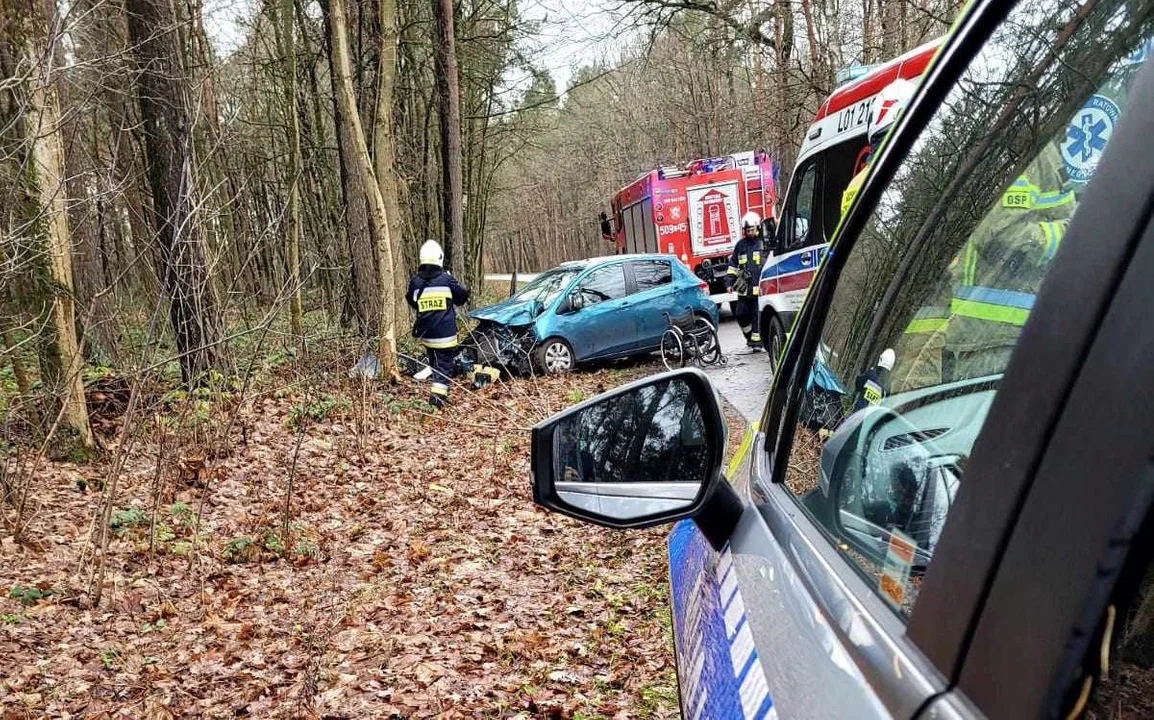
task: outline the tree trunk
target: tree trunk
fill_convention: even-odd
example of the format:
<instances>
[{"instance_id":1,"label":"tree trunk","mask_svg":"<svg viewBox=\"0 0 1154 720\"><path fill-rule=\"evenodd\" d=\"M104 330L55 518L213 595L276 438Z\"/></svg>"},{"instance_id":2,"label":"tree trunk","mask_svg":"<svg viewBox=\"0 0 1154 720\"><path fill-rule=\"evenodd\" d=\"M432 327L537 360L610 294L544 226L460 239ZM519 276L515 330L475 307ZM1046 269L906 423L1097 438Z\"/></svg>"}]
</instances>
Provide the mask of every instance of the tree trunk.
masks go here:
<instances>
[{"instance_id":1,"label":"tree trunk","mask_svg":"<svg viewBox=\"0 0 1154 720\"><path fill-rule=\"evenodd\" d=\"M356 151L358 139L351 135L351 123L340 121L342 110L337 78L342 73L336 66L336 53L332 46L331 13L325 12L325 19L328 30L328 55L333 101L337 143L340 160L340 181L344 215L342 226L346 235L351 271L351 282L347 283L349 302L355 314L361 336L366 338L379 334L380 309L374 269L374 262L370 237L371 233L366 200L366 190L362 186ZM346 74L351 74L351 65Z\"/></svg>"},{"instance_id":2,"label":"tree trunk","mask_svg":"<svg viewBox=\"0 0 1154 720\"><path fill-rule=\"evenodd\" d=\"M184 380L188 385L201 382L206 372L222 366L221 330L215 300L207 277L204 240L194 214L193 131L187 87L172 8L166 0L125 0L130 38L134 46L139 69L137 85L149 180L153 202L153 223L158 237L161 263L158 269L161 283L170 300L170 316Z\"/></svg>"},{"instance_id":3,"label":"tree trunk","mask_svg":"<svg viewBox=\"0 0 1154 720\"><path fill-rule=\"evenodd\" d=\"M459 274L466 265L463 257L463 196L460 94L455 42L453 0L432 0L437 34L435 41L435 76L439 102L442 164L442 211L444 238L442 242L446 266Z\"/></svg>"},{"instance_id":4,"label":"tree trunk","mask_svg":"<svg viewBox=\"0 0 1154 720\"><path fill-rule=\"evenodd\" d=\"M302 176L301 165L301 136L298 109L297 74L297 56L294 19L294 0L282 0L279 10L279 29L278 36L284 76L285 105L284 109L289 153L289 194L284 223L284 234L285 250L289 279L291 331L298 342L303 342L303 317L300 275L300 249L299 238L301 223L300 181Z\"/></svg>"},{"instance_id":5,"label":"tree trunk","mask_svg":"<svg viewBox=\"0 0 1154 720\"><path fill-rule=\"evenodd\" d=\"M388 217L391 246L398 249L395 254L394 263L401 258L399 248L404 246L395 167L396 157L395 126L393 122L393 110L395 95L398 33L396 0L378 0L380 42L376 115L374 131L374 154L376 178L386 205ZM391 292L393 296L392 302L399 308L406 288L406 278L404 273L395 271L402 264L397 261L396 266L387 269L381 261L381 277L391 274L392 288L383 283L381 289L382 296ZM384 258L378 247L378 258Z\"/></svg>"},{"instance_id":6,"label":"tree trunk","mask_svg":"<svg viewBox=\"0 0 1154 720\"><path fill-rule=\"evenodd\" d=\"M52 285L49 289L51 306L52 336L47 346L52 357L48 360L53 370L44 377L45 382L59 399L63 423L75 432L80 443L90 449L94 443L87 412L82 374L83 363L75 330L74 288L64 168L64 157L54 63L55 55L50 49L47 32L51 22L33 2L27 18L38 25L28 31L25 41L27 59L31 68L29 102L30 117L26 123L27 141L32 151L33 167L29 169L29 180L35 185L36 199L44 216L43 223L48 270Z\"/></svg>"},{"instance_id":7,"label":"tree trunk","mask_svg":"<svg viewBox=\"0 0 1154 720\"><path fill-rule=\"evenodd\" d=\"M345 126L347 136L352 140L357 169L369 210L370 220L369 227L379 253L379 277L378 288L381 311L379 356L382 377L394 374L396 365L396 346L395 325L396 307L395 298L391 290L391 276L394 266L387 207L375 174L357 105L352 79L352 72L343 0L325 0L322 5L327 17L330 35L331 66L335 69L333 84L339 112L337 119L338 126Z\"/></svg>"}]
</instances>

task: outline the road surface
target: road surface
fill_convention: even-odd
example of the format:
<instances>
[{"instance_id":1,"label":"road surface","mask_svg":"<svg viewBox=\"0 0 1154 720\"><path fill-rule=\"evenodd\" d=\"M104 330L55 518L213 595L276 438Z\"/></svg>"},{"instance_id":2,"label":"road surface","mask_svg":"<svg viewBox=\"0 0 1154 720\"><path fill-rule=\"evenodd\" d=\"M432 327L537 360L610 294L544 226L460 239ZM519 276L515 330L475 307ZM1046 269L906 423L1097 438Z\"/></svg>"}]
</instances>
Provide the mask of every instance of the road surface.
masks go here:
<instances>
[{"instance_id":1,"label":"road surface","mask_svg":"<svg viewBox=\"0 0 1154 720\"><path fill-rule=\"evenodd\" d=\"M745 344L745 340L733 316L723 307L718 332L723 352L728 360L726 365L705 366L704 370L722 395L736 408L747 421L752 422L759 419L767 397L772 377L767 356L764 352L751 353Z\"/></svg>"}]
</instances>

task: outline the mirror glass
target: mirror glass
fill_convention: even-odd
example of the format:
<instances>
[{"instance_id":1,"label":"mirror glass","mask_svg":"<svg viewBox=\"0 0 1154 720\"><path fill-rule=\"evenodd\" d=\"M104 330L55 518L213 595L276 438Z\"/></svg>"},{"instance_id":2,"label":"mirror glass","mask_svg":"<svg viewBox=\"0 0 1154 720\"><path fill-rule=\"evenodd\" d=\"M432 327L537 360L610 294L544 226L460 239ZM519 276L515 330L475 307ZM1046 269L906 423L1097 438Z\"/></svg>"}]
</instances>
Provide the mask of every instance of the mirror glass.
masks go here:
<instances>
[{"instance_id":1,"label":"mirror glass","mask_svg":"<svg viewBox=\"0 0 1154 720\"><path fill-rule=\"evenodd\" d=\"M555 489L561 501L578 509L616 520L628 520L690 508L707 483L710 454L701 409L691 387L684 380L675 378L639 388L588 406L558 421L553 437L553 472Z\"/></svg>"}]
</instances>

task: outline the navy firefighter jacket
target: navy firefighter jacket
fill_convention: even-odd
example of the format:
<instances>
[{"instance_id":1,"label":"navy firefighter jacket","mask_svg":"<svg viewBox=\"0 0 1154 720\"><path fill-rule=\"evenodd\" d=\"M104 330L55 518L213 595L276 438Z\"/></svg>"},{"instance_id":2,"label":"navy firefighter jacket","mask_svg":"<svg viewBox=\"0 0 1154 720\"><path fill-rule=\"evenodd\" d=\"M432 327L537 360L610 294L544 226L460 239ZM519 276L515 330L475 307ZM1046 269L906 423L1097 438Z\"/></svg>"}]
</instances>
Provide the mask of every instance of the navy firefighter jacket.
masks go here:
<instances>
[{"instance_id":1,"label":"navy firefighter jacket","mask_svg":"<svg viewBox=\"0 0 1154 720\"><path fill-rule=\"evenodd\" d=\"M456 307L465 304L470 296L469 289L460 284L450 273L435 265L421 265L417 273L410 281L406 295L406 301L417 312L412 334L430 348L448 348L457 346Z\"/></svg>"},{"instance_id":2,"label":"navy firefighter jacket","mask_svg":"<svg viewBox=\"0 0 1154 720\"><path fill-rule=\"evenodd\" d=\"M763 244L760 237L742 237L735 246L729 258L729 266L727 272L727 287L732 290L737 286L736 293L743 296L754 296L759 295L760 280L763 258L762 252ZM739 283L739 278L745 281Z\"/></svg>"}]
</instances>

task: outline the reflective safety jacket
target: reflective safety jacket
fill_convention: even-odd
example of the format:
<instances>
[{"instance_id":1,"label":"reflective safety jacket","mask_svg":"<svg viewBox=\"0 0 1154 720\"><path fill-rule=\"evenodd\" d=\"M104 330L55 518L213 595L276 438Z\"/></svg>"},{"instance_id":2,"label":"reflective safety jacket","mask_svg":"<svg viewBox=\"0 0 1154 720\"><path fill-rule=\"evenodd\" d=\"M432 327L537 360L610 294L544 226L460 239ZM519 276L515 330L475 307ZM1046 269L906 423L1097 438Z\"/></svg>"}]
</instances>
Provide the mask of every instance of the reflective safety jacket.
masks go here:
<instances>
[{"instance_id":1,"label":"reflective safety jacket","mask_svg":"<svg viewBox=\"0 0 1154 720\"><path fill-rule=\"evenodd\" d=\"M729 266L727 270L726 283L728 289L737 291L739 295L748 296L759 296L760 277L762 268L763 248L761 237L742 237L736 245L729 259ZM738 282L740 278L743 282Z\"/></svg>"},{"instance_id":2,"label":"reflective safety jacket","mask_svg":"<svg viewBox=\"0 0 1154 720\"><path fill-rule=\"evenodd\" d=\"M448 272L439 267L431 265L422 265L415 276L410 281L406 295L406 302L417 312L412 335L421 340L426 347L436 349L457 347L456 306L463 305L469 299L470 291L462 285Z\"/></svg>"},{"instance_id":3,"label":"reflective safety jacket","mask_svg":"<svg viewBox=\"0 0 1154 720\"><path fill-rule=\"evenodd\" d=\"M855 384L855 402L852 408L855 412L869 405L874 405L880 403L881 399L890 393L890 371L882 367L875 366L858 377Z\"/></svg>"},{"instance_id":4,"label":"reflective safety jacket","mask_svg":"<svg viewBox=\"0 0 1154 720\"><path fill-rule=\"evenodd\" d=\"M851 179L845 190L843 192L840 205L841 215L843 218L864 183L865 178L868 174L869 166L867 165L856 174Z\"/></svg>"},{"instance_id":5,"label":"reflective safety jacket","mask_svg":"<svg viewBox=\"0 0 1154 720\"><path fill-rule=\"evenodd\" d=\"M1054 258L1076 205L1074 192L1069 189L1058 148L1051 143L1008 189L971 235L958 258L946 345L949 352L973 352L1009 347L1015 344L1021 328L1025 324L1048 266Z\"/></svg>"}]
</instances>

